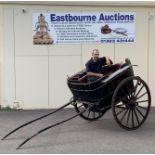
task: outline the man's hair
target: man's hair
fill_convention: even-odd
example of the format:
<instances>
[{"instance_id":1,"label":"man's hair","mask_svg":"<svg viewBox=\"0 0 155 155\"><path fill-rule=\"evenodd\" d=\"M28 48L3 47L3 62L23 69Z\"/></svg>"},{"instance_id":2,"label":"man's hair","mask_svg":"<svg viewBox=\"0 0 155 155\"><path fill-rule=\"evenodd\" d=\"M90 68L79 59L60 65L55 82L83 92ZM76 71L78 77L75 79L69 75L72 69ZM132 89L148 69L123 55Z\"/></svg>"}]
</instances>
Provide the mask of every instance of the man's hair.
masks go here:
<instances>
[{"instance_id":1,"label":"man's hair","mask_svg":"<svg viewBox=\"0 0 155 155\"><path fill-rule=\"evenodd\" d=\"M97 49L93 49L92 53L93 55L95 51L99 51L98 52L100 51Z\"/></svg>"}]
</instances>

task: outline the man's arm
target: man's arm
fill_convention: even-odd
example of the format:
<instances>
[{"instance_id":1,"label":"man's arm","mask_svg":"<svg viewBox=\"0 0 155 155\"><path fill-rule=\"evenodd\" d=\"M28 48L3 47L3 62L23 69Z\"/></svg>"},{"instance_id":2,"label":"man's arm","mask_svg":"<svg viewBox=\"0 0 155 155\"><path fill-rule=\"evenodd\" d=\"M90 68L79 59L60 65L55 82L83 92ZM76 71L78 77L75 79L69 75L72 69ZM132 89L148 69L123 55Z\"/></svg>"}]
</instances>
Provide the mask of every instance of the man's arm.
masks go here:
<instances>
[{"instance_id":1,"label":"man's arm","mask_svg":"<svg viewBox=\"0 0 155 155\"><path fill-rule=\"evenodd\" d=\"M87 72L88 77L89 76L92 76L103 77L103 74L91 72Z\"/></svg>"}]
</instances>

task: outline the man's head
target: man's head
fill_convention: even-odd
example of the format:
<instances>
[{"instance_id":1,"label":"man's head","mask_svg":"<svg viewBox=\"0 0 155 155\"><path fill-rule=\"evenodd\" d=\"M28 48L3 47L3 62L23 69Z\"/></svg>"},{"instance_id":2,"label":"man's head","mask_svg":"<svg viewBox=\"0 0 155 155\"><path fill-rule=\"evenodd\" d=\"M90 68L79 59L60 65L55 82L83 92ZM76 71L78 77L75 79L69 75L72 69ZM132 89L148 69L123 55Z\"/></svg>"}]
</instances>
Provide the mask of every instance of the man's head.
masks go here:
<instances>
[{"instance_id":1,"label":"man's head","mask_svg":"<svg viewBox=\"0 0 155 155\"><path fill-rule=\"evenodd\" d=\"M97 61L99 57L99 50L98 49L94 49L92 52L92 59L95 61Z\"/></svg>"}]
</instances>

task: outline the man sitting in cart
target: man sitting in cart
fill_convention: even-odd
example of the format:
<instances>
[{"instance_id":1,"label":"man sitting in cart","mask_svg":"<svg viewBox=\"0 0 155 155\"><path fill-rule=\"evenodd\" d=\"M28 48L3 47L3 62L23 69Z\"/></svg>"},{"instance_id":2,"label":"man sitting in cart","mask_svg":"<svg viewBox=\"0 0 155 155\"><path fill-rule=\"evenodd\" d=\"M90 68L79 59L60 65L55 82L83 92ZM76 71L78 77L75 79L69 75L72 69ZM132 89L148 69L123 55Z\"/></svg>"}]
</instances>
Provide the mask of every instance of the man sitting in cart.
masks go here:
<instances>
[{"instance_id":1,"label":"man sitting in cart","mask_svg":"<svg viewBox=\"0 0 155 155\"><path fill-rule=\"evenodd\" d=\"M99 57L99 51L98 49L94 49L92 52L92 56L90 60L85 64L88 77L88 82L93 82L102 77L103 77L102 71L102 67L106 65L111 65L112 63L112 61L108 58L110 57Z\"/></svg>"}]
</instances>

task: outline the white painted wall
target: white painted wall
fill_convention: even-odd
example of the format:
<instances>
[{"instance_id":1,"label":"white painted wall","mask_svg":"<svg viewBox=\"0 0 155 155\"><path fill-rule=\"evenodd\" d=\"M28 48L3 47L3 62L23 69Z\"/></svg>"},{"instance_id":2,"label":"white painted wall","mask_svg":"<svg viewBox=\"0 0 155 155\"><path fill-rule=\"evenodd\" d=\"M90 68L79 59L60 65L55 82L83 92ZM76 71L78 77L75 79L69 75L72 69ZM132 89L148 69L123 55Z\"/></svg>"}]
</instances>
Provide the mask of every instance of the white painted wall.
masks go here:
<instances>
[{"instance_id":1,"label":"white painted wall","mask_svg":"<svg viewBox=\"0 0 155 155\"><path fill-rule=\"evenodd\" d=\"M15 63L14 42L14 38L13 15L13 9L11 8L7 8L2 10L3 12L3 51L2 55L3 59L2 78L3 79L2 82L3 83L2 88L2 105L6 106L8 105L12 106L14 102L16 97L15 91Z\"/></svg>"},{"instance_id":2,"label":"white painted wall","mask_svg":"<svg viewBox=\"0 0 155 155\"><path fill-rule=\"evenodd\" d=\"M49 76L49 106L52 108L58 107L68 102L71 97L71 94L66 83L67 75L67 74L70 75L74 74L75 72L81 68L81 56L75 56L71 55L69 56L50 56L50 60L49 69L50 67Z\"/></svg>"},{"instance_id":3,"label":"white painted wall","mask_svg":"<svg viewBox=\"0 0 155 155\"><path fill-rule=\"evenodd\" d=\"M3 10L1 4L0 6L0 35L1 33L0 38L0 103L2 103L2 86L3 88L2 83L3 79L2 78L2 69L3 71L2 67L3 69L2 63L3 65L3 56L2 58L3 52Z\"/></svg>"},{"instance_id":4,"label":"white painted wall","mask_svg":"<svg viewBox=\"0 0 155 155\"><path fill-rule=\"evenodd\" d=\"M148 14L150 14L149 27L149 43L148 47L149 51L148 56L149 54L148 63L148 80L150 89L151 89L152 100L153 104L155 100L155 80L154 76L155 76L154 74L155 70L154 65L155 67L155 42L154 44L155 38L155 11L153 11ZM153 105L155 106L155 105L154 103Z\"/></svg>"},{"instance_id":5,"label":"white painted wall","mask_svg":"<svg viewBox=\"0 0 155 155\"><path fill-rule=\"evenodd\" d=\"M2 40L0 49L1 75L1 105L13 105L14 102L19 102L24 109L57 108L70 100L71 94L66 84L66 78L67 74L70 75L84 68L86 62L91 56L92 49L97 48L100 50L101 55L109 56L114 62L119 62L128 57L130 58L133 64L138 64L139 68L135 68L135 73L141 76L144 80L148 82L153 96L155 93L155 85L153 76L154 56L155 47L154 42L155 38L155 8L135 8L121 7L123 8L115 7L104 7L68 6L48 6L43 5L39 6L35 5L0 5L0 33L3 32L0 38ZM128 11L136 13L136 22L135 26L136 34L136 42L133 44L103 44L61 45L33 45L32 38L32 12L65 12L70 11L74 12L87 11ZM149 12L154 17L149 21ZM26 8L26 13L22 13L22 8ZM153 104L155 107L154 99L153 97Z\"/></svg>"}]
</instances>

